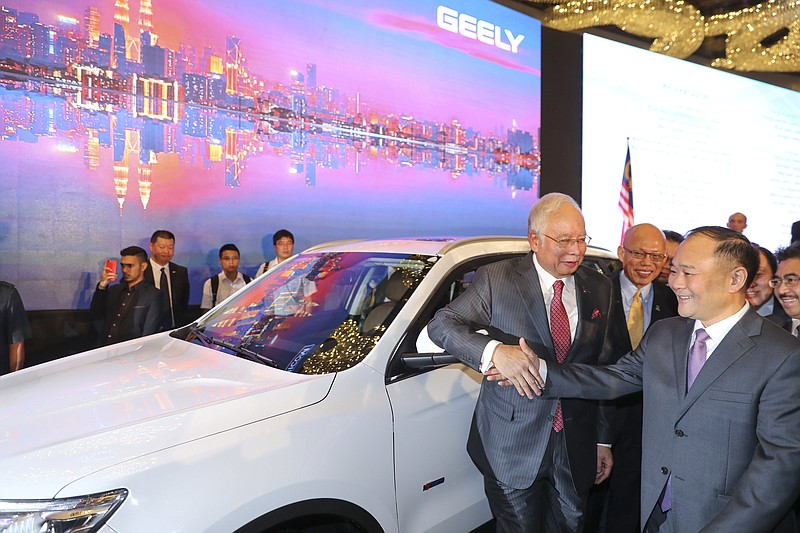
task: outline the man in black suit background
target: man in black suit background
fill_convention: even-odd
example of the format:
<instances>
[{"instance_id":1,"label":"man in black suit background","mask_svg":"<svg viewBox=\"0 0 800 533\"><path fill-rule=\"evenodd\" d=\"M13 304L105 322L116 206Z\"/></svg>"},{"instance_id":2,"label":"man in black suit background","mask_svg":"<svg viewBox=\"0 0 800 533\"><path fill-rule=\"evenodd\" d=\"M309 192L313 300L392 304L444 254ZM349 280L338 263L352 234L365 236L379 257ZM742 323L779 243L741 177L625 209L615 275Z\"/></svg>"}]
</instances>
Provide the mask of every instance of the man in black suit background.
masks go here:
<instances>
[{"instance_id":1,"label":"man in black suit background","mask_svg":"<svg viewBox=\"0 0 800 533\"><path fill-rule=\"evenodd\" d=\"M656 321L677 315L677 300L673 291L666 285L655 283L667 258L665 234L653 224L640 224L632 227L625 233L622 246L617 251L624 270L612 273L612 303L611 314L605 363L614 363L623 355L636 348L647 329ZM603 531L610 533L636 533L640 531L639 507L641 470L642 392L628 395L612 402L616 408L612 417L614 468L605 486L591 492L586 532ZM607 491L605 528L597 515L603 509L604 487Z\"/></svg>"},{"instance_id":2,"label":"man in black suit background","mask_svg":"<svg viewBox=\"0 0 800 533\"><path fill-rule=\"evenodd\" d=\"M530 376L529 361L518 344L520 336L528 340L554 365L568 361L597 364L608 327L611 287L609 279L592 269L581 266L589 239L581 212L572 198L555 192L542 197L531 209L528 220L528 239L532 252L523 257L502 261L478 269L468 289L435 315L428 327L431 340L472 368L485 372L494 367L511 379L515 387L505 388L484 379L467 443L468 452L484 477L485 489L499 532L572 532L581 530L587 494L593 483L603 481L610 472L612 461L609 448L597 444L609 442L605 424L595 402L579 400L535 401L532 385L521 376ZM487 330L492 337L481 334L479 330Z\"/></svg>"},{"instance_id":3,"label":"man in black suit background","mask_svg":"<svg viewBox=\"0 0 800 533\"><path fill-rule=\"evenodd\" d=\"M770 281L774 278L777 267L777 260L774 254L769 250L756 244L753 245L759 250L760 260L759 268L753 281L746 291L746 299L758 314L780 325L784 325L788 317L774 294L773 288L770 285Z\"/></svg>"},{"instance_id":4,"label":"man in black suit background","mask_svg":"<svg viewBox=\"0 0 800 533\"><path fill-rule=\"evenodd\" d=\"M163 317L165 310L165 295L143 277L149 265L146 250L137 246L131 246L121 250L120 264L124 280L118 284L109 286L109 282L114 281L117 276L116 271L109 266L105 267L92 299L90 308L93 319L97 322L101 337L101 344L107 345L148 335L159 331L163 323Z\"/></svg>"},{"instance_id":5,"label":"man in black suit background","mask_svg":"<svg viewBox=\"0 0 800 533\"><path fill-rule=\"evenodd\" d=\"M776 255L778 264L774 278L770 280L769 285L774 289L774 293L781 305L784 317L774 313L767 318L791 333L796 337L800 337L800 241L778 251Z\"/></svg>"},{"instance_id":6,"label":"man in black suit background","mask_svg":"<svg viewBox=\"0 0 800 533\"><path fill-rule=\"evenodd\" d=\"M164 316L163 330L182 326L190 322L187 312L190 290L188 272L187 268L172 262L174 255L175 237L173 233L167 230L157 230L152 234L149 245L151 254L150 261L150 267L145 272L145 279L167 295L168 308Z\"/></svg>"}]
</instances>

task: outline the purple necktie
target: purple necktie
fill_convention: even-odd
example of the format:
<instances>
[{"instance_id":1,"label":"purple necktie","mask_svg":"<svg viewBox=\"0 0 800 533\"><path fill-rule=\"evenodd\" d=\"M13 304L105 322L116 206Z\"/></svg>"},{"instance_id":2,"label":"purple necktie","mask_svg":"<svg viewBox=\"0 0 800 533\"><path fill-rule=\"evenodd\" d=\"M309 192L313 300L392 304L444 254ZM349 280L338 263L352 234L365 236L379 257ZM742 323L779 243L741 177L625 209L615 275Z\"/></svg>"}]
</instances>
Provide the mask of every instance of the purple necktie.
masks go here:
<instances>
[{"instance_id":1,"label":"purple necktie","mask_svg":"<svg viewBox=\"0 0 800 533\"><path fill-rule=\"evenodd\" d=\"M711 339L704 329L701 328L696 331L695 341L689 351L687 370L687 392L691 387L700 370L706 362L707 354L707 349L706 342Z\"/></svg>"},{"instance_id":2,"label":"purple necktie","mask_svg":"<svg viewBox=\"0 0 800 533\"><path fill-rule=\"evenodd\" d=\"M700 370L706 361L707 355L707 346L706 344L710 337L704 329L701 328L696 331L695 341L690 348L688 357L687 372L687 392L691 387L695 380ZM665 488L660 507L662 511L666 512L671 509L671 473Z\"/></svg>"},{"instance_id":3,"label":"purple necktie","mask_svg":"<svg viewBox=\"0 0 800 533\"><path fill-rule=\"evenodd\" d=\"M570 349L571 339L570 325L567 313L562 301L562 293L564 286L564 282L558 279L553 286L554 293L550 309L550 325L557 361L559 364L564 362ZM555 432L559 432L564 429L563 416L560 400L559 400L553 422L553 428Z\"/></svg>"}]
</instances>

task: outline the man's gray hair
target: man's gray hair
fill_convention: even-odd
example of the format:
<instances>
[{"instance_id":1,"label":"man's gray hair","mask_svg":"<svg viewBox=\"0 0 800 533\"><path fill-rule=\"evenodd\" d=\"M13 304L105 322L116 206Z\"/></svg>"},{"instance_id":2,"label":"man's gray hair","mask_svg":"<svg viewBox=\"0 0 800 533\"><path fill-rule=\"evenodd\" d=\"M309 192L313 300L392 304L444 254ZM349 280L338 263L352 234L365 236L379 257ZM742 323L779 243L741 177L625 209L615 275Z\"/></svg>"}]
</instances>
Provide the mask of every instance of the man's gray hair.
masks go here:
<instances>
[{"instance_id":1,"label":"man's gray hair","mask_svg":"<svg viewBox=\"0 0 800 533\"><path fill-rule=\"evenodd\" d=\"M570 205L576 208L580 212L580 208L573 198L565 194L559 193L548 193L539 199L532 207L529 213L528 222L528 233L535 232L540 235L544 232L549 216L560 208L565 205Z\"/></svg>"}]
</instances>

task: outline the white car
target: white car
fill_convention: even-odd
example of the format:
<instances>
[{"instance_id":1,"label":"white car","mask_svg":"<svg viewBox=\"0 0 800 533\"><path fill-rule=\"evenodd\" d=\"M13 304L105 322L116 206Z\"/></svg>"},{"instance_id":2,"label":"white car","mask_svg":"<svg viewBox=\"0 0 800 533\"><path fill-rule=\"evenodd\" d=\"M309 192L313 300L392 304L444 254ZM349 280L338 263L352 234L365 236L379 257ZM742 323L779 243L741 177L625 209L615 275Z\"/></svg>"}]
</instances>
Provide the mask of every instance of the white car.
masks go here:
<instances>
[{"instance_id":1,"label":"white car","mask_svg":"<svg viewBox=\"0 0 800 533\"><path fill-rule=\"evenodd\" d=\"M481 376L445 355L420 355L416 344L432 314L465 289L474 270L482 265L530 251L525 238L485 237L342 242L315 247L279 265L187 327L75 355L0 377L0 532L407 532L467 532L491 520L480 476L464 450ZM585 262L606 271L617 262L613 255L591 247Z\"/></svg>"}]
</instances>

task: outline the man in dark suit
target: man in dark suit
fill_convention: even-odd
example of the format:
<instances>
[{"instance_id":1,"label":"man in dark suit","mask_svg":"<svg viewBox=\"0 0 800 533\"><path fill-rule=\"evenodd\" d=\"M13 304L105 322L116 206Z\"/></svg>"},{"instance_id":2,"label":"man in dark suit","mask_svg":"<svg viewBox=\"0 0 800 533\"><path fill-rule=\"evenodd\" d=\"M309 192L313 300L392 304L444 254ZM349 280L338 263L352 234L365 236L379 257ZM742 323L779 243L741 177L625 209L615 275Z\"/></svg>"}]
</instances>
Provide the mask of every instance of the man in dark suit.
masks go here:
<instances>
[{"instance_id":1,"label":"man in dark suit","mask_svg":"<svg viewBox=\"0 0 800 533\"><path fill-rule=\"evenodd\" d=\"M555 365L564 360L597 364L607 330L610 301L610 280L598 273L581 265L588 240L583 217L575 201L565 195L554 193L543 196L531 209L528 222L531 255L499 262L478 269L468 289L435 315L428 327L431 339L472 368L484 371L493 366L511 378L517 390L504 388L484 380L478 400L467 445L471 457L484 476L486 494L499 531L571 532L580 530L587 493L592 484L606 479L612 464L609 448L596 444L608 442L607 426L598 418L597 403L583 400L563 400L535 401L531 382L524 381L529 363L516 341L520 337L529 338L538 351ZM485 329L496 338L514 338L514 344L503 344L478 332Z\"/></svg>"},{"instance_id":2,"label":"man in dark suit","mask_svg":"<svg viewBox=\"0 0 800 533\"><path fill-rule=\"evenodd\" d=\"M790 320L778 301L770 284L775 275L777 268L777 260L770 250L754 244L760 255L760 261L759 268L754 279L746 293L747 302L762 316L778 324L782 327L786 327L786 322Z\"/></svg>"},{"instance_id":3,"label":"man in dark suit","mask_svg":"<svg viewBox=\"0 0 800 533\"><path fill-rule=\"evenodd\" d=\"M144 273L149 265L146 250L137 246L131 246L121 250L120 264L124 280L119 284L108 286L109 282L116 280L116 272L109 267L104 268L101 279L93 296L90 308L93 319L97 322L101 337L101 343L106 345L144 336L157 332L161 329L165 307L165 295L144 279Z\"/></svg>"},{"instance_id":4,"label":"man in dark suit","mask_svg":"<svg viewBox=\"0 0 800 533\"><path fill-rule=\"evenodd\" d=\"M800 242L796 242L788 247L778 250L777 255L778 264L774 278L770 280L769 285L773 288L775 295L780 303L780 310L784 312L782 316L775 312L767 318L773 321L783 328L790 332L796 337L800 337L800 280Z\"/></svg>"},{"instance_id":5,"label":"man in dark suit","mask_svg":"<svg viewBox=\"0 0 800 533\"><path fill-rule=\"evenodd\" d=\"M792 505L800 491L800 360L800 345L790 335L756 313L745 300L745 293L759 266L758 252L742 234L718 226L693 229L679 248L674 259L669 282L677 297L680 317L661 320L648 331L637 349L610 366L558 365L537 358L532 348L520 342L531 363L537 384L543 387L544 396L610 398L644 389L644 408L641 516L647 532L796 532Z\"/></svg>"},{"instance_id":6,"label":"man in dark suit","mask_svg":"<svg viewBox=\"0 0 800 533\"><path fill-rule=\"evenodd\" d=\"M21 297L15 286L4 281L0 281L0 375L20 370L24 367L25 357L25 340L31 337L31 332L26 313Z\"/></svg>"},{"instance_id":7,"label":"man in dark suit","mask_svg":"<svg viewBox=\"0 0 800 533\"><path fill-rule=\"evenodd\" d=\"M190 291L188 272L187 268L172 262L174 255L175 235L167 230L157 230L152 234L149 245L151 254L150 267L145 272L145 279L167 295L168 309L164 316L163 330L182 326L190 322L187 311Z\"/></svg>"},{"instance_id":8,"label":"man in dark suit","mask_svg":"<svg viewBox=\"0 0 800 533\"><path fill-rule=\"evenodd\" d=\"M607 349L608 359L603 363L614 363L623 355L637 347L645 331L658 320L678 315L675 293L668 286L654 282L659 276L663 262L667 259L665 234L652 224L640 224L628 229L617 252L624 270L612 273L612 306ZM614 402L616 408L612 417L614 468L608 481L591 492L586 531L603 530L597 512L601 510L605 487L608 493L605 517L605 531L609 533L637 533L641 530L639 526L639 506L641 467L642 393L635 393L620 398Z\"/></svg>"}]
</instances>

